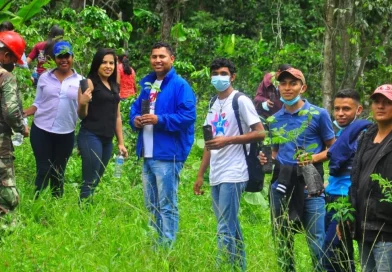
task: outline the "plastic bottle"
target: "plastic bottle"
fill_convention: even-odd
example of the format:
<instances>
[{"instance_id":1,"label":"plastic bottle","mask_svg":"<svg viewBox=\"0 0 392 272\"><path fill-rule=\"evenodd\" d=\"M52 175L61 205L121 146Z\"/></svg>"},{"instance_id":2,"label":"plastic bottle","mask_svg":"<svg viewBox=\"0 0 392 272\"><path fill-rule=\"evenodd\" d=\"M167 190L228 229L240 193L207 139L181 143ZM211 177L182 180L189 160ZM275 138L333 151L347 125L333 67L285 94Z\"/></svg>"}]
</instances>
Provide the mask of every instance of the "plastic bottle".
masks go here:
<instances>
[{"instance_id":1,"label":"plastic bottle","mask_svg":"<svg viewBox=\"0 0 392 272\"><path fill-rule=\"evenodd\" d=\"M14 146L18 146L22 145L24 137L23 136L21 133L14 133L12 136L12 142Z\"/></svg>"},{"instance_id":2,"label":"plastic bottle","mask_svg":"<svg viewBox=\"0 0 392 272\"><path fill-rule=\"evenodd\" d=\"M116 156L115 161L114 177L116 178L120 178L122 173L122 169L124 162L124 158L121 153L120 154Z\"/></svg>"},{"instance_id":3,"label":"plastic bottle","mask_svg":"<svg viewBox=\"0 0 392 272\"><path fill-rule=\"evenodd\" d=\"M14 146L18 146L22 145L24 137L21 133L14 133L11 138L12 140L12 142ZM24 122L23 122L26 127L28 123L28 122L27 118L24 118Z\"/></svg>"}]
</instances>

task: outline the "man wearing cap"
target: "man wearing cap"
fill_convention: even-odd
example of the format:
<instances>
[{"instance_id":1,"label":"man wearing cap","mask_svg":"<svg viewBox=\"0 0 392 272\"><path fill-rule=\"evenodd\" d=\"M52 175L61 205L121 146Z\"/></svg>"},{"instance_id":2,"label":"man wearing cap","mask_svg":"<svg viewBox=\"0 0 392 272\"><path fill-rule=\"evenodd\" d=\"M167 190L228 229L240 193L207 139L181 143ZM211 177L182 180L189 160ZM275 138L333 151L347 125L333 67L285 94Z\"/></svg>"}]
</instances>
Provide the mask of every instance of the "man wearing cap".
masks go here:
<instances>
[{"instance_id":1,"label":"man wearing cap","mask_svg":"<svg viewBox=\"0 0 392 272\"><path fill-rule=\"evenodd\" d=\"M17 85L15 76L10 73L13 69L15 63L23 64L21 58L25 49L26 44L23 38L15 32L11 31L5 31L0 33L0 93L1 110L0 119L0 208L0 216L6 214L17 206L19 202L19 196L16 187L14 168L14 163L13 148L11 139L12 131L23 134L26 138L29 134L29 129L25 125L23 120L22 103L20 99L20 94Z\"/></svg>"},{"instance_id":2,"label":"man wearing cap","mask_svg":"<svg viewBox=\"0 0 392 272\"><path fill-rule=\"evenodd\" d=\"M320 261L323 254L322 249L325 233L324 229L325 201L321 190L316 194L309 195L306 189L303 176L297 174L297 169L305 165L313 164L315 168L315 175L323 176L323 169L322 164L327 158L327 148L331 146L335 139L331 120L327 111L311 104L300 96L308 89L302 72L294 68L289 68L278 76L280 96L284 106L274 116L276 121L270 125L272 131L276 131L282 128L284 129L283 137L287 138L289 132L298 131L303 123L308 121L308 112L314 113L309 123L294 141L287 142L274 146L272 155L276 160L276 165L273 176L272 185L270 191L270 200L274 234L278 242L278 258L282 271L294 271L293 248L293 236L299 227L306 229L306 236L313 260L315 271L322 271L322 265ZM297 148L302 148L312 155L305 158L295 157Z\"/></svg>"},{"instance_id":3,"label":"man wearing cap","mask_svg":"<svg viewBox=\"0 0 392 272\"><path fill-rule=\"evenodd\" d=\"M74 132L78 118L77 111L79 82L83 78L72 69L74 57L71 44L66 41L59 41L54 46L52 59L54 59L57 67L49 71L43 73L39 78L37 86L36 95L33 105L28 108L24 111L25 116L34 115L34 121L31 128L31 133L30 140L36 162L36 169L37 173L35 178L36 198L42 190L49 186L53 196L58 197L63 196L64 186L64 175L68 159L72 152L74 145Z\"/></svg>"},{"instance_id":4,"label":"man wearing cap","mask_svg":"<svg viewBox=\"0 0 392 272\"><path fill-rule=\"evenodd\" d=\"M362 271L391 271L392 263L392 203L390 201L382 201L387 198L378 181L373 181L370 175L377 174L384 179L390 184L392 177L392 84L386 84L377 88L371 96L372 102L371 108L373 113L373 117L376 123L369 128L359 140L357 152L354 158L353 167L356 171L352 172L352 185L350 189L350 199L355 211L355 222L352 227L354 237L358 242Z\"/></svg>"}]
</instances>

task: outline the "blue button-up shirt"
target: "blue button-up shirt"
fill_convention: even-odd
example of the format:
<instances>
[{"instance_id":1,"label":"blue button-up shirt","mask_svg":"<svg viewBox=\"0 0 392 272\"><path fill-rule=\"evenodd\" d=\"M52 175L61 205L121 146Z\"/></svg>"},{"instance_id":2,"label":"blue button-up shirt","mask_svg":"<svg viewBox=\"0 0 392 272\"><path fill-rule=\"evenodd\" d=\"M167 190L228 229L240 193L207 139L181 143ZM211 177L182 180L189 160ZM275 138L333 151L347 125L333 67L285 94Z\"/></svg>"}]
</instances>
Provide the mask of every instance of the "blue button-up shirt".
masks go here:
<instances>
[{"instance_id":1,"label":"blue button-up shirt","mask_svg":"<svg viewBox=\"0 0 392 272\"><path fill-rule=\"evenodd\" d=\"M287 132L291 131L300 127L303 122L307 122L307 115L302 116L298 115L301 110L309 110L311 109L319 113L313 115L310 123L305 130L297 137L296 142L299 147L304 147L306 151L316 154L322 152L325 148L325 142L334 138L334 133L332 125L332 122L328 113L325 109L312 105L306 100L304 100L305 104L298 111L291 113L286 110L284 106L278 112L274 114L276 121L270 125L271 129L277 128L275 129L283 128L286 132L283 136L287 138ZM278 145L279 150L278 152L277 159L281 164L290 165L297 165L297 161L294 157L296 150L296 143L292 140L291 142L283 143ZM307 147L312 144L317 144L317 146L308 150Z\"/></svg>"}]
</instances>

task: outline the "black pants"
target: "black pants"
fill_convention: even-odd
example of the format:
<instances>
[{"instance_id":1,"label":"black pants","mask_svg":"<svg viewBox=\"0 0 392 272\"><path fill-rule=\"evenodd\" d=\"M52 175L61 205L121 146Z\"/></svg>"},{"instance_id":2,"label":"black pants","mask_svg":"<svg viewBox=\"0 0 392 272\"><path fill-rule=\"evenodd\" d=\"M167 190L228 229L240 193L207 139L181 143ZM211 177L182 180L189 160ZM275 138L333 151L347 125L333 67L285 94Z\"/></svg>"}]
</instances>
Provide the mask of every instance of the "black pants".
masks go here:
<instances>
[{"instance_id":1,"label":"black pants","mask_svg":"<svg viewBox=\"0 0 392 272\"><path fill-rule=\"evenodd\" d=\"M53 196L59 197L63 195L64 175L67 162L72 152L74 144L74 132L66 134L57 134L48 132L39 128L33 123L31 129L30 140L36 161L36 180L35 178L36 193L44 189L49 185L51 186Z\"/></svg>"}]
</instances>

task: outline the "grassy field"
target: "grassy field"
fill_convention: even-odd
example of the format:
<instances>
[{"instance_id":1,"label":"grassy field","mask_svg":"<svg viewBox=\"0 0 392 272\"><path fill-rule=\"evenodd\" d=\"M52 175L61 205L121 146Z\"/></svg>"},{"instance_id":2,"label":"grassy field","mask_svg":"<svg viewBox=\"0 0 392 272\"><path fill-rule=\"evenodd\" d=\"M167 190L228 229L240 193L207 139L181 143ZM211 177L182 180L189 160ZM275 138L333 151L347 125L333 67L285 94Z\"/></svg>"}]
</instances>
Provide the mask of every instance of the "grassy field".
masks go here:
<instances>
[{"instance_id":1,"label":"grassy field","mask_svg":"<svg viewBox=\"0 0 392 272\"><path fill-rule=\"evenodd\" d=\"M24 144L16 149L16 171L18 186L21 196L21 204L12 217L17 220L15 226L3 226L1 231L0 262L0 271L215 271L216 241L216 222L213 214L208 186L206 186L206 194L202 196L194 196L192 190L194 178L196 174L200 150L195 144L189 159L183 170L179 193L180 221L180 230L177 243L171 252L154 251L151 236L151 231L147 226L148 216L143 204L141 181L141 164L132 157L127 160L122 178L117 180L112 177L114 162L110 162L104 177L96 192L93 206L81 210L78 205L79 183L81 179L81 161L75 151L69 162L66 175L65 196L60 199L53 199L47 191L37 200L33 201L33 185L35 173L34 158L27 138ZM248 271L278 271L271 232L268 208L249 204L242 200L240 216L246 244ZM311 271L309 254L303 235L297 235L296 256L299 271Z\"/></svg>"},{"instance_id":2,"label":"grassy field","mask_svg":"<svg viewBox=\"0 0 392 272\"><path fill-rule=\"evenodd\" d=\"M124 128L126 141L131 157L125 161L122 178L113 179L114 160L110 161L103 178L95 194L93 206L82 209L78 206L79 185L81 181L81 160L75 149L67 167L64 198L56 199L52 198L49 192L44 192L38 200L33 201L35 170L35 162L29 140L25 139L23 145L15 148L15 161L17 182L22 201L12 216L4 218L0 228L0 271L189 271L218 271L214 264L217 251L216 240L216 222L212 209L210 192L207 180L205 187L206 193L201 196L194 196L192 188L203 150L195 144L181 174L181 181L179 191L180 229L177 241L172 251L155 251L152 239L154 235L147 226L148 217L143 202L141 180L141 162L136 160L134 148L136 135L130 132L129 126ZM242 198L240 216L246 247L248 271L278 271L270 224L269 207L250 205ZM303 235L297 235L295 246L296 263L298 271L312 271L308 248ZM201 138L201 125L204 119L199 117L196 126L196 139ZM126 119L128 112L124 110L122 115ZM129 105L124 105L123 109L127 109Z\"/></svg>"}]
</instances>

